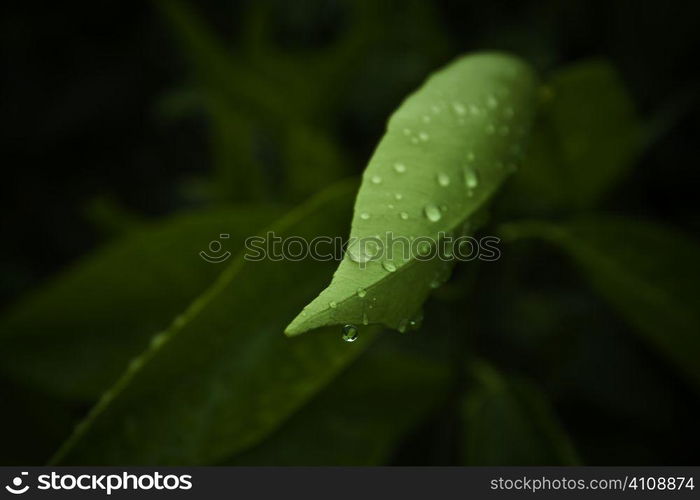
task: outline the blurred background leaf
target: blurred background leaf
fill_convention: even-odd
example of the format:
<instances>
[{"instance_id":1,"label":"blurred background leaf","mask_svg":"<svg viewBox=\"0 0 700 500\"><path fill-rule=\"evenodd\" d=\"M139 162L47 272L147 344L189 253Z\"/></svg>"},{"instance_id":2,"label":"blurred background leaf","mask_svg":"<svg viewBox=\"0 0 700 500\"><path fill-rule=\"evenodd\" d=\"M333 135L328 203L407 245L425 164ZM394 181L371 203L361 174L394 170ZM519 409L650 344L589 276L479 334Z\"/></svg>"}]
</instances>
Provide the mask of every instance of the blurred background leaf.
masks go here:
<instances>
[{"instance_id":1,"label":"blurred background leaf","mask_svg":"<svg viewBox=\"0 0 700 500\"><path fill-rule=\"evenodd\" d=\"M607 60L587 60L555 71L540 92L540 107L527 159L520 174L515 179L513 192L508 194L507 203L513 204L520 213L581 210L595 206L627 172L642 146L642 122L636 115L631 98L619 75Z\"/></svg>"},{"instance_id":2,"label":"blurred background leaf","mask_svg":"<svg viewBox=\"0 0 700 500\"><path fill-rule=\"evenodd\" d=\"M151 337L168 326L193 300L207 289L221 272L221 266L204 260L198 253L205 251L215 257L223 256L225 252L238 253L243 247L244 239L265 227L283 211L267 206L248 206L239 208L213 210L176 216L171 220L145 226L133 234L102 249L89 258L58 276L49 284L9 309L0 321L0 370L25 383L69 399L93 401L117 379L130 359L147 347ZM208 247L213 240L221 245L220 252L212 252ZM229 239L220 238L221 233L229 234Z\"/></svg>"},{"instance_id":3,"label":"blurred background leaf","mask_svg":"<svg viewBox=\"0 0 700 500\"><path fill-rule=\"evenodd\" d=\"M282 336L283 327L297 309L327 281L331 273L332 262L313 260L247 260L239 253L208 289L190 304L166 330L153 338L149 349L133 359L120 379L107 391L53 460L63 464L89 463L100 464L212 464L259 442L332 381L339 371L357 357L374 338L370 329L365 330L360 339L351 345L341 341L339 329L318 331L302 339L291 341ZM270 228L280 237L293 235L309 240L319 235L338 237L345 230L356 186L354 181L335 186L287 214Z\"/></svg>"},{"instance_id":4,"label":"blurred background leaf","mask_svg":"<svg viewBox=\"0 0 700 500\"><path fill-rule=\"evenodd\" d=\"M697 242L668 228L648 222L630 218L597 216L559 225L543 222L521 222L503 226L502 232L508 239L534 237L542 238L566 251L581 269L583 275L597 291L656 348L696 382L700 382L700 366L697 362L700 357L700 290L700 267L697 262L700 246Z\"/></svg>"},{"instance_id":5,"label":"blurred background leaf","mask_svg":"<svg viewBox=\"0 0 700 500\"><path fill-rule=\"evenodd\" d=\"M462 402L462 416L464 436L463 458L465 465L517 465L521 466L547 464L552 465L577 465L579 460L571 442L552 410L545 396L533 385L524 381L505 377L484 362L475 362L471 367L474 383L465 393Z\"/></svg>"},{"instance_id":6,"label":"blurred background leaf","mask_svg":"<svg viewBox=\"0 0 700 500\"><path fill-rule=\"evenodd\" d=\"M282 427L259 445L226 462L227 465L333 465L341 466L360 465L381 465L389 462L401 438L416 428L421 421L435 411L446 396L449 388L448 368L435 353L428 355L409 348L394 335L387 335L352 365L302 410L293 415ZM386 361L391 359L391 370L386 369Z\"/></svg>"}]
</instances>

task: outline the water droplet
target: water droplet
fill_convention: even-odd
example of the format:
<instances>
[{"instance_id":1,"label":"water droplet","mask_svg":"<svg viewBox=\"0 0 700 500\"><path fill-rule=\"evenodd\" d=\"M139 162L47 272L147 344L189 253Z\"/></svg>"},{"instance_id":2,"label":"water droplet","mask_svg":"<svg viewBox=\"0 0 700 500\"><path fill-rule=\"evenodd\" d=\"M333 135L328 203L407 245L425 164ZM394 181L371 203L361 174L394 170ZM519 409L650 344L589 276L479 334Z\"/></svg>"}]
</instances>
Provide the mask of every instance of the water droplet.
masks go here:
<instances>
[{"instance_id":1,"label":"water droplet","mask_svg":"<svg viewBox=\"0 0 700 500\"><path fill-rule=\"evenodd\" d=\"M411 134L411 130L408 128L404 128L403 130L403 134L407 136L410 136Z\"/></svg>"},{"instance_id":2,"label":"water droplet","mask_svg":"<svg viewBox=\"0 0 700 500\"><path fill-rule=\"evenodd\" d=\"M455 112L459 115L464 115L466 112L466 108L459 102L454 102L453 101L452 106Z\"/></svg>"},{"instance_id":3,"label":"water droplet","mask_svg":"<svg viewBox=\"0 0 700 500\"><path fill-rule=\"evenodd\" d=\"M468 167L464 169L465 184L468 189L472 190L478 187L479 182L479 178L478 173L475 169Z\"/></svg>"},{"instance_id":4,"label":"water droplet","mask_svg":"<svg viewBox=\"0 0 700 500\"><path fill-rule=\"evenodd\" d=\"M335 301L331 301L329 302L329 306L332 310L333 309L337 308L337 303Z\"/></svg>"},{"instance_id":5,"label":"water droplet","mask_svg":"<svg viewBox=\"0 0 700 500\"><path fill-rule=\"evenodd\" d=\"M479 107L473 104L470 105L469 106L469 110L470 114L475 115L475 116L481 113Z\"/></svg>"},{"instance_id":6,"label":"water droplet","mask_svg":"<svg viewBox=\"0 0 700 500\"><path fill-rule=\"evenodd\" d=\"M440 220L442 216L440 209L436 206L432 204L429 204L424 207L424 212L426 217L432 222L436 222Z\"/></svg>"},{"instance_id":7,"label":"water droplet","mask_svg":"<svg viewBox=\"0 0 700 500\"><path fill-rule=\"evenodd\" d=\"M359 288L358 287L357 292L358 297L363 298L366 296L366 290L363 288Z\"/></svg>"},{"instance_id":8,"label":"water droplet","mask_svg":"<svg viewBox=\"0 0 700 500\"><path fill-rule=\"evenodd\" d=\"M421 241L418 245L418 249L417 247L418 253L422 256L427 256L429 253L431 248L429 243L426 241Z\"/></svg>"},{"instance_id":9,"label":"water droplet","mask_svg":"<svg viewBox=\"0 0 700 500\"><path fill-rule=\"evenodd\" d=\"M401 193L395 193L394 198L398 201L402 200L403 196Z\"/></svg>"},{"instance_id":10,"label":"water droplet","mask_svg":"<svg viewBox=\"0 0 700 500\"><path fill-rule=\"evenodd\" d=\"M492 109L494 109L498 106L498 102L497 98L493 95L489 95L487 98L487 106Z\"/></svg>"},{"instance_id":11,"label":"water droplet","mask_svg":"<svg viewBox=\"0 0 700 500\"><path fill-rule=\"evenodd\" d=\"M440 112L440 107L436 105L432 105L431 108L432 112L435 114L441 113Z\"/></svg>"},{"instance_id":12,"label":"water droplet","mask_svg":"<svg viewBox=\"0 0 700 500\"><path fill-rule=\"evenodd\" d=\"M392 204L388 204L387 206L389 209L393 209L396 207Z\"/></svg>"},{"instance_id":13,"label":"water droplet","mask_svg":"<svg viewBox=\"0 0 700 500\"><path fill-rule=\"evenodd\" d=\"M393 166L394 170L398 173L404 173L406 170L406 166L402 163L395 163Z\"/></svg>"},{"instance_id":14,"label":"water droplet","mask_svg":"<svg viewBox=\"0 0 700 500\"><path fill-rule=\"evenodd\" d=\"M360 264L368 262L377 255L379 249L377 241L364 241L356 240L348 246L346 252L349 258L353 261Z\"/></svg>"},{"instance_id":15,"label":"water droplet","mask_svg":"<svg viewBox=\"0 0 700 500\"><path fill-rule=\"evenodd\" d=\"M407 329L408 323L408 319L405 319L405 318L401 320L400 321L397 328L400 333L405 333Z\"/></svg>"},{"instance_id":16,"label":"water droplet","mask_svg":"<svg viewBox=\"0 0 700 500\"><path fill-rule=\"evenodd\" d=\"M360 218L364 220L368 220L370 218L370 214L366 212L364 212L360 214Z\"/></svg>"},{"instance_id":17,"label":"water droplet","mask_svg":"<svg viewBox=\"0 0 700 500\"><path fill-rule=\"evenodd\" d=\"M410 217L409 216L408 213L404 212L402 212L399 214L401 219L406 220Z\"/></svg>"},{"instance_id":18,"label":"water droplet","mask_svg":"<svg viewBox=\"0 0 700 500\"><path fill-rule=\"evenodd\" d=\"M424 142L427 142L429 139L429 134L423 131L419 132L419 139Z\"/></svg>"},{"instance_id":19,"label":"water droplet","mask_svg":"<svg viewBox=\"0 0 700 500\"><path fill-rule=\"evenodd\" d=\"M396 267L393 263L393 262L386 260L385 259L382 263L382 267L388 272L392 272L396 271Z\"/></svg>"},{"instance_id":20,"label":"water droplet","mask_svg":"<svg viewBox=\"0 0 700 500\"><path fill-rule=\"evenodd\" d=\"M346 342L354 342L358 337L358 331L357 327L351 324L346 324L342 330L342 339Z\"/></svg>"},{"instance_id":21,"label":"water droplet","mask_svg":"<svg viewBox=\"0 0 700 500\"><path fill-rule=\"evenodd\" d=\"M363 325L368 325L369 323L369 319L367 314L364 310L362 320Z\"/></svg>"},{"instance_id":22,"label":"water droplet","mask_svg":"<svg viewBox=\"0 0 700 500\"><path fill-rule=\"evenodd\" d=\"M440 186L445 187L449 186L450 182L450 179L448 175L444 173L441 173L437 174L437 181Z\"/></svg>"},{"instance_id":23,"label":"water droplet","mask_svg":"<svg viewBox=\"0 0 700 500\"><path fill-rule=\"evenodd\" d=\"M422 120L426 124L431 122L431 117L428 115L423 115Z\"/></svg>"},{"instance_id":24,"label":"water droplet","mask_svg":"<svg viewBox=\"0 0 700 500\"><path fill-rule=\"evenodd\" d=\"M420 143L419 142L419 141L418 137L412 137L411 139L411 143L416 144Z\"/></svg>"},{"instance_id":25,"label":"water droplet","mask_svg":"<svg viewBox=\"0 0 700 500\"><path fill-rule=\"evenodd\" d=\"M375 175L371 177L371 182L375 184L381 184L382 180L381 176Z\"/></svg>"}]
</instances>

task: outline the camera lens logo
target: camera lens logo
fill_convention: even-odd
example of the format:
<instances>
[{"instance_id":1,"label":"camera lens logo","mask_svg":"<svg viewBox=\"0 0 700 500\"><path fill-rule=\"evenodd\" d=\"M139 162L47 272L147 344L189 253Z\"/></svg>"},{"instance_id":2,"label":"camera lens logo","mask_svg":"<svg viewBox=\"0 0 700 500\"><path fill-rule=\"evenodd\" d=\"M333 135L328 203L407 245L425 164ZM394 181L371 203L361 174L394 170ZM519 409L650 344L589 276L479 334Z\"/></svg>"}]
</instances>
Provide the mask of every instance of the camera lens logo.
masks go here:
<instances>
[{"instance_id":1,"label":"camera lens logo","mask_svg":"<svg viewBox=\"0 0 700 500\"><path fill-rule=\"evenodd\" d=\"M18 477L13 478L11 485L6 485L5 488L7 491L13 494L18 495L25 493L29 489L29 485L22 486L23 480L23 476L27 476L29 472L21 472L21 476L16 476Z\"/></svg>"},{"instance_id":2,"label":"camera lens logo","mask_svg":"<svg viewBox=\"0 0 700 500\"><path fill-rule=\"evenodd\" d=\"M222 243L218 240L212 240L209 244L208 248L212 255L203 250L199 252L200 257L204 260L208 262L217 264L225 261L231 256L231 252L227 251L220 253L222 249ZM230 239L230 234L223 233L218 236L222 239Z\"/></svg>"}]
</instances>

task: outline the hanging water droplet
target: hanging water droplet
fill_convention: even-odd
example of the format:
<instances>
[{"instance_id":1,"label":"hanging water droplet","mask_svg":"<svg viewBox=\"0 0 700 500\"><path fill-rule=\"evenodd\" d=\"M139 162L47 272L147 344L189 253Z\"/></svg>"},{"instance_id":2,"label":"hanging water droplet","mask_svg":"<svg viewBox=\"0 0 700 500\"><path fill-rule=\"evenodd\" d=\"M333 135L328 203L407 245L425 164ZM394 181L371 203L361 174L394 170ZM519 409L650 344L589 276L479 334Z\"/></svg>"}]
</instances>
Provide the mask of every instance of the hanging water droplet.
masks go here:
<instances>
[{"instance_id":1,"label":"hanging water droplet","mask_svg":"<svg viewBox=\"0 0 700 500\"><path fill-rule=\"evenodd\" d=\"M410 217L409 216L408 213L404 212L402 212L399 214L401 219L406 220Z\"/></svg>"},{"instance_id":2,"label":"hanging water droplet","mask_svg":"<svg viewBox=\"0 0 700 500\"><path fill-rule=\"evenodd\" d=\"M382 180L381 176L375 175L371 177L371 182L374 184L381 184Z\"/></svg>"},{"instance_id":3,"label":"hanging water droplet","mask_svg":"<svg viewBox=\"0 0 700 500\"><path fill-rule=\"evenodd\" d=\"M329 306L332 310L333 309L337 308L337 303L335 301L331 301L330 303L329 301Z\"/></svg>"},{"instance_id":4,"label":"hanging water droplet","mask_svg":"<svg viewBox=\"0 0 700 500\"><path fill-rule=\"evenodd\" d=\"M440 220L442 216L440 209L436 205L432 204L429 204L424 207L424 212L426 217L432 222L436 222Z\"/></svg>"},{"instance_id":5,"label":"hanging water droplet","mask_svg":"<svg viewBox=\"0 0 700 500\"><path fill-rule=\"evenodd\" d=\"M364 220L368 220L370 218L370 214L366 212L364 212L360 214L360 218Z\"/></svg>"},{"instance_id":6,"label":"hanging water droplet","mask_svg":"<svg viewBox=\"0 0 700 500\"><path fill-rule=\"evenodd\" d=\"M396 271L396 267L392 262L388 260L384 260L382 263L382 267L388 272L392 272Z\"/></svg>"},{"instance_id":7,"label":"hanging water droplet","mask_svg":"<svg viewBox=\"0 0 700 500\"><path fill-rule=\"evenodd\" d=\"M394 170L398 173L404 173L406 170L406 166L402 163L398 163L398 162L393 165Z\"/></svg>"},{"instance_id":8,"label":"hanging water droplet","mask_svg":"<svg viewBox=\"0 0 700 500\"><path fill-rule=\"evenodd\" d=\"M367 314L364 310L362 320L363 325L368 325L369 323L369 319Z\"/></svg>"},{"instance_id":9,"label":"hanging water droplet","mask_svg":"<svg viewBox=\"0 0 700 500\"><path fill-rule=\"evenodd\" d=\"M363 288L358 288L356 292L358 296L358 297L363 298L366 296L366 290Z\"/></svg>"},{"instance_id":10,"label":"hanging water droplet","mask_svg":"<svg viewBox=\"0 0 700 500\"><path fill-rule=\"evenodd\" d=\"M402 200L403 196L401 193L395 193L394 198L398 201Z\"/></svg>"},{"instance_id":11,"label":"hanging water droplet","mask_svg":"<svg viewBox=\"0 0 700 500\"><path fill-rule=\"evenodd\" d=\"M400 321L397 328L400 333L405 333L407 329L408 323L408 319L405 319L405 318L401 320Z\"/></svg>"},{"instance_id":12,"label":"hanging water droplet","mask_svg":"<svg viewBox=\"0 0 700 500\"><path fill-rule=\"evenodd\" d=\"M450 182L450 179L448 175L444 173L438 173L437 176L437 181L440 186L445 187L449 186Z\"/></svg>"},{"instance_id":13,"label":"hanging water droplet","mask_svg":"<svg viewBox=\"0 0 700 500\"><path fill-rule=\"evenodd\" d=\"M346 342L354 342L358 337L358 331L357 327L351 324L346 324L342 330L342 339Z\"/></svg>"}]
</instances>

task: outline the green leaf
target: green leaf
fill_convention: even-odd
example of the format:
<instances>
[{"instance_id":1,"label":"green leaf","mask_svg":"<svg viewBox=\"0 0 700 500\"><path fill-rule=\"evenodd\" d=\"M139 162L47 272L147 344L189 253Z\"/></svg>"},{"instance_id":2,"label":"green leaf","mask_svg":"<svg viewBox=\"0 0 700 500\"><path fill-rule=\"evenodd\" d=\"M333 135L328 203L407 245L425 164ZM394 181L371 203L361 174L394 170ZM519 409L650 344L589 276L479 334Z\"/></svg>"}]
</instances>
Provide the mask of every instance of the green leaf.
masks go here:
<instances>
[{"instance_id":1,"label":"green leaf","mask_svg":"<svg viewBox=\"0 0 700 500\"><path fill-rule=\"evenodd\" d=\"M531 212L533 207L566 207L583 208L595 205L627 171L641 150L643 134L642 124L637 116L630 96L616 69L605 60L590 60L574 64L557 71L549 79L541 94L541 103L533 133L533 139L521 172L515 177L513 189L516 197L524 197L519 203Z\"/></svg>"},{"instance_id":2,"label":"green leaf","mask_svg":"<svg viewBox=\"0 0 700 500\"><path fill-rule=\"evenodd\" d=\"M279 209L263 205L250 205L177 216L164 223L144 225L73 266L54 278L49 283L9 309L0 320L0 370L25 383L68 398L93 400L117 378L131 358L145 348L154 333L164 328L221 274L223 266L205 261L198 253L205 250L215 257L242 249L244 238L255 234L281 213ZM223 246L217 254L207 250L214 239ZM229 239L219 238L222 233L229 234Z\"/></svg>"},{"instance_id":3,"label":"green leaf","mask_svg":"<svg viewBox=\"0 0 700 500\"><path fill-rule=\"evenodd\" d=\"M54 463L127 464L205 464L218 462L258 443L313 397L370 344L373 338L372 330L364 330L358 340L352 344L341 341L339 329L331 336L328 331L291 340L282 335L283 327L294 312L320 288L331 272L332 264L314 259L294 260L269 259L252 261L239 254L212 286L189 306L167 330L155 337L146 351L132 361L120 379L101 399L54 458ZM319 235L338 237L346 225L356 184L352 182L333 187L288 214L270 228L280 237L296 236L309 240Z\"/></svg>"},{"instance_id":4,"label":"green leaf","mask_svg":"<svg viewBox=\"0 0 700 500\"><path fill-rule=\"evenodd\" d=\"M483 363L475 363L473 367L475 385L469 389L462 402L462 418L464 433L463 459L466 465L495 466L558 465L574 465L580 462L570 440L558 421L546 397L532 384L523 380L503 376L490 366Z\"/></svg>"},{"instance_id":5,"label":"green leaf","mask_svg":"<svg viewBox=\"0 0 700 500\"><path fill-rule=\"evenodd\" d=\"M339 466L362 465L383 465L389 460L399 439L411 430L444 400L447 392L448 370L444 363L407 350L392 335L383 338L312 401L261 444L227 461L227 465L335 465ZM391 366L387 370L388 359Z\"/></svg>"},{"instance_id":6,"label":"green leaf","mask_svg":"<svg viewBox=\"0 0 700 500\"><path fill-rule=\"evenodd\" d=\"M541 238L565 250L580 268L585 279L630 323L639 331L648 342L674 363L695 382L700 382L700 268L697 259L700 254L700 245L683 234L653 223L632 218L608 216L592 216L567 223L557 224L538 221L528 221L503 225L501 233L507 238Z\"/></svg>"},{"instance_id":7,"label":"green leaf","mask_svg":"<svg viewBox=\"0 0 700 500\"><path fill-rule=\"evenodd\" d=\"M415 251L403 252L388 241L402 238L413 246L424 237L435 248L440 233L459 234L470 217L486 204L512 168L528 130L534 99L534 77L528 66L511 56L495 53L482 53L461 58L432 76L423 87L407 99L389 120L387 130L365 171L362 185L357 197L348 250L331 283L287 328L286 333L293 336L313 328L342 323L377 323L403 330L421 306L435 281L449 273L450 263L439 258L424 259ZM370 253L367 245L373 241L380 251Z\"/></svg>"}]
</instances>

